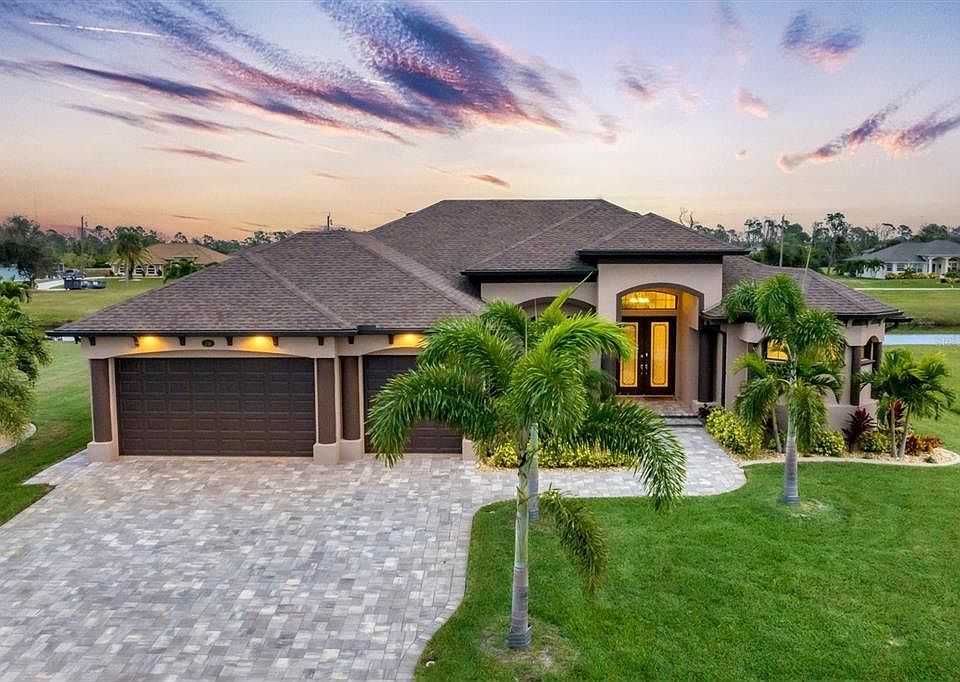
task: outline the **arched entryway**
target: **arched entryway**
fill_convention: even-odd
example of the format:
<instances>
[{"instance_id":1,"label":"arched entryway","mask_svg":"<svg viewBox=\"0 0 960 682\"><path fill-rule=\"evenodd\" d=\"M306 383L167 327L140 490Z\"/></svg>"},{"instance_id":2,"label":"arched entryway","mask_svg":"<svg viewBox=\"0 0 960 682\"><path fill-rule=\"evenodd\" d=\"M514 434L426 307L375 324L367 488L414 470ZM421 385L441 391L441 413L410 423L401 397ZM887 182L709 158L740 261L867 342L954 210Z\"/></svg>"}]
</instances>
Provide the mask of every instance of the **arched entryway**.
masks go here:
<instances>
[{"instance_id":1,"label":"arched entryway","mask_svg":"<svg viewBox=\"0 0 960 682\"><path fill-rule=\"evenodd\" d=\"M616 363L615 376L619 395L670 396L689 401L696 399L698 386L699 318L702 306L702 294L679 285L664 283L650 283L636 286L617 293L617 317L634 346L634 356Z\"/></svg>"}]
</instances>

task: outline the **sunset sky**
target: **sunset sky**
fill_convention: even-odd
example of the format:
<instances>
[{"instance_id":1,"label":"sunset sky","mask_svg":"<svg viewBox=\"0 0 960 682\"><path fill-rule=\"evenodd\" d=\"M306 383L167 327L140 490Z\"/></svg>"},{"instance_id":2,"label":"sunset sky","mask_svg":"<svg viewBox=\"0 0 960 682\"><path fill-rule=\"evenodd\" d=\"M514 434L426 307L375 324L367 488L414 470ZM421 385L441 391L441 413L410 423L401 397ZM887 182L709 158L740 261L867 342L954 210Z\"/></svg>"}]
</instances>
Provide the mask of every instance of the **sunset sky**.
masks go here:
<instances>
[{"instance_id":1,"label":"sunset sky","mask_svg":"<svg viewBox=\"0 0 960 682\"><path fill-rule=\"evenodd\" d=\"M303 229L323 223L329 211L336 223L360 229L376 226L444 198L605 198L630 209L675 217L686 208L705 224L740 228L747 217L783 214L806 225L838 209L856 223L960 223L960 3L739 3L457 2L420 4L327 2L28 2L0 0L0 216L23 212L49 227L74 226L84 213L90 225L140 224L167 233L242 238L249 229Z\"/></svg>"}]
</instances>

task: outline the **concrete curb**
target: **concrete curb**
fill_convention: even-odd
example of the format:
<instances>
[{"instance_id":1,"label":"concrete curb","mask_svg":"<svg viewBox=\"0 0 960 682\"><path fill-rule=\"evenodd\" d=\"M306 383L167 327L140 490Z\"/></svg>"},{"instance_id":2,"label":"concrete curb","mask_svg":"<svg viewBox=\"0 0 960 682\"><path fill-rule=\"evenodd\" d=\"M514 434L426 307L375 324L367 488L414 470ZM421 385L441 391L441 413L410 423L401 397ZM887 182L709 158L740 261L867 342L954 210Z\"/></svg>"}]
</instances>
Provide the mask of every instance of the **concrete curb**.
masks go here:
<instances>
[{"instance_id":1,"label":"concrete curb","mask_svg":"<svg viewBox=\"0 0 960 682\"><path fill-rule=\"evenodd\" d=\"M798 458L798 463L811 462L854 463L922 468L936 468L960 465L960 455L952 453L951 461L934 463L880 460L861 458L832 457L818 456L802 456ZM783 458L766 458L756 460L737 462L741 468L761 464L776 464L784 462Z\"/></svg>"},{"instance_id":2,"label":"concrete curb","mask_svg":"<svg viewBox=\"0 0 960 682\"><path fill-rule=\"evenodd\" d=\"M4 446L0 446L0 456L9 450L33 436L37 431L37 426L31 423L28 427L26 434L18 440Z\"/></svg>"}]
</instances>

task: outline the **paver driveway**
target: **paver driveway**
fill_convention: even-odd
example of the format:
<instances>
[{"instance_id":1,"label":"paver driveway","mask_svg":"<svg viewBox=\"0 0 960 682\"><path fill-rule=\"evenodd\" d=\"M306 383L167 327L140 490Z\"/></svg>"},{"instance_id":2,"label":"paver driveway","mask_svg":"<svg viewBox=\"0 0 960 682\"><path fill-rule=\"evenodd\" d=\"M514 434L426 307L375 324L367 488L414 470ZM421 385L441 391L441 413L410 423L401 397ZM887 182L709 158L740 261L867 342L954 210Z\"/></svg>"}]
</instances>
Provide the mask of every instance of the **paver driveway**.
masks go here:
<instances>
[{"instance_id":1,"label":"paver driveway","mask_svg":"<svg viewBox=\"0 0 960 682\"><path fill-rule=\"evenodd\" d=\"M113 464L88 464L82 453L36 477L57 484L56 490L0 528L0 680L50 678L68 680L152 679L410 678L425 642L453 610L463 594L470 519L480 505L513 495L513 477L503 472L480 472L454 458L410 458L391 471L372 461L326 467L303 461L223 461L132 459ZM739 487L744 475L698 428L677 430L688 452L688 494L710 494ZM629 472L544 472L543 482L582 495L638 495L643 490Z\"/></svg>"}]
</instances>

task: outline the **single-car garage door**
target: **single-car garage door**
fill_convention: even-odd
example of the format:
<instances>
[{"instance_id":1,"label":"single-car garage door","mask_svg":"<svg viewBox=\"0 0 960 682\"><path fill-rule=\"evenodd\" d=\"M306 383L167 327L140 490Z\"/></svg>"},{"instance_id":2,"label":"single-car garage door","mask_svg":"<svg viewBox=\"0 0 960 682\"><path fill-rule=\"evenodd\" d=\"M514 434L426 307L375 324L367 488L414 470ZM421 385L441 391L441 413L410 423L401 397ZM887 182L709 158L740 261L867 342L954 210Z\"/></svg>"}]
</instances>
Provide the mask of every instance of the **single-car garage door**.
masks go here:
<instances>
[{"instance_id":1,"label":"single-car garage door","mask_svg":"<svg viewBox=\"0 0 960 682\"><path fill-rule=\"evenodd\" d=\"M365 415L369 414L372 399L392 376L411 370L416 364L416 356L387 355L381 356L372 355L363 357L364 397ZM407 450L414 453L460 453L462 445L460 434L433 422L423 422L413 428Z\"/></svg>"},{"instance_id":2,"label":"single-car garage door","mask_svg":"<svg viewBox=\"0 0 960 682\"><path fill-rule=\"evenodd\" d=\"M307 358L117 358L116 377L120 453L124 455L310 456L315 437L314 361Z\"/></svg>"}]
</instances>

